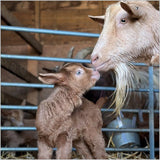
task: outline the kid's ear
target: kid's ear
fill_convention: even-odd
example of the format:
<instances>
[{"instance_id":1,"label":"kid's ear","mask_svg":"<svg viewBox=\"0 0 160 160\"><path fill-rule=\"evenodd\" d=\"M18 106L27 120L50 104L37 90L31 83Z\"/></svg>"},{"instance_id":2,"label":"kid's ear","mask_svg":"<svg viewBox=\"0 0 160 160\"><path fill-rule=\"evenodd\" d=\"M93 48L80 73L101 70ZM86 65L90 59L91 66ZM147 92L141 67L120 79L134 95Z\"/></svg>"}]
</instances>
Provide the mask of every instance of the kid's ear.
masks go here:
<instances>
[{"instance_id":1,"label":"kid's ear","mask_svg":"<svg viewBox=\"0 0 160 160\"><path fill-rule=\"evenodd\" d=\"M39 73L38 79L42 82L46 84L52 84L63 83L65 79L62 73Z\"/></svg>"},{"instance_id":2,"label":"kid's ear","mask_svg":"<svg viewBox=\"0 0 160 160\"><path fill-rule=\"evenodd\" d=\"M105 15L99 16L94 16L88 15L88 17L102 25L104 24Z\"/></svg>"}]
</instances>

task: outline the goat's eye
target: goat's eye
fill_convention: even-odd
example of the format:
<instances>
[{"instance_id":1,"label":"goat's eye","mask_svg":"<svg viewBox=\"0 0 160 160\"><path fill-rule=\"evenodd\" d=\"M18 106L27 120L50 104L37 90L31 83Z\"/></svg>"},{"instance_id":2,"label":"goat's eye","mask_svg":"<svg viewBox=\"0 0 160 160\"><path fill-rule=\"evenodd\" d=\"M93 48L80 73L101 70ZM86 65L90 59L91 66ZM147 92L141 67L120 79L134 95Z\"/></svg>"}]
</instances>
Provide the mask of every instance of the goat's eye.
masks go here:
<instances>
[{"instance_id":1,"label":"goat's eye","mask_svg":"<svg viewBox=\"0 0 160 160\"><path fill-rule=\"evenodd\" d=\"M126 19L124 18L122 18L121 21L121 23L126 23Z\"/></svg>"}]
</instances>

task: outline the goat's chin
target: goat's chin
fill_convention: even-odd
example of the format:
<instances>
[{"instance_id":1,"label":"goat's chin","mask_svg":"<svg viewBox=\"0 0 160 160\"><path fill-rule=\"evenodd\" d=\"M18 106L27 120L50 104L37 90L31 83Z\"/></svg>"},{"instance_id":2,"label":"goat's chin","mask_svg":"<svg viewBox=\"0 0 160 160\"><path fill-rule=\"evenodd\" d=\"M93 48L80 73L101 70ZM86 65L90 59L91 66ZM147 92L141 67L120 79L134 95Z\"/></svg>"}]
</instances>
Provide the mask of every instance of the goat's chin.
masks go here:
<instances>
[{"instance_id":1,"label":"goat's chin","mask_svg":"<svg viewBox=\"0 0 160 160\"><path fill-rule=\"evenodd\" d=\"M111 60L107 60L109 61L106 61L102 63L98 66L96 66L96 70L100 71L101 72L106 72L110 70L115 69L116 65L117 64L113 63Z\"/></svg>"}]
</instances>

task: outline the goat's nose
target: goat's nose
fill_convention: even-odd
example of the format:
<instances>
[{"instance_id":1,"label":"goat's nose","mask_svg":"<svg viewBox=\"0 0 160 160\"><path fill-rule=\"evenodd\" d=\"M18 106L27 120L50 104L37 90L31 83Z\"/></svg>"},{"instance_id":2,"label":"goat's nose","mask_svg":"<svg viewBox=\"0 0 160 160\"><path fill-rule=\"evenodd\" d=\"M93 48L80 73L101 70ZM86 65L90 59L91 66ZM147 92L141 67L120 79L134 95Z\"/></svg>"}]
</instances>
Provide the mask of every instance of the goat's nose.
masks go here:
<instances>
[{"instance_id":1,"label":"goat's nose","mask_svg":"<svg viewBox=\"0 0 160 160\"><path fill-rule=\"evenodd\" d=\"M96 63L99 58L99 56L97 55L95 55L91 57L91 61L93 65Z\"/></svg>"}]
</instances>

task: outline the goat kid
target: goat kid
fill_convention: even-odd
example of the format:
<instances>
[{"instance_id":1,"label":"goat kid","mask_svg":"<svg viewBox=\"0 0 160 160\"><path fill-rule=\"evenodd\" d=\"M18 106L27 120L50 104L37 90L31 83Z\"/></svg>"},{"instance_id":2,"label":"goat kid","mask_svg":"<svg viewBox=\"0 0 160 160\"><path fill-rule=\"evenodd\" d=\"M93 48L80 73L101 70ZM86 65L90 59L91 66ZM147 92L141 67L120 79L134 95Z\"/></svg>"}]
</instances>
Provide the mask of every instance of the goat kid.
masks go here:
<instances>
[{"instance_id":1,"label":"goat kid","mask_svg":"<svg viewBox=\"0 0 160 160\"><path fill-rule=\"evenodd\" d=\"M93 69L84 67L80 64L73 64L65 64L62 68L58 73L53 73L39 74L39 79L44 83L50 84L54 84L55 86L52 93L46 100L42 101L38 107L36 118L36 125L38 133L38 147L39 151L38 154L38 158L43 159L50 159L52 156L52 148L57 146L56 158L61 159L66 159L71 158L72 146L74 145L83 158L106 158L105 145L101 130L102 125L102 121L100 109L96 105L82 97L83 93L92 87L100 77L99 73Z\"/></svg>"}]
</instances>

